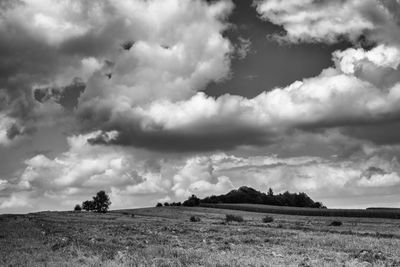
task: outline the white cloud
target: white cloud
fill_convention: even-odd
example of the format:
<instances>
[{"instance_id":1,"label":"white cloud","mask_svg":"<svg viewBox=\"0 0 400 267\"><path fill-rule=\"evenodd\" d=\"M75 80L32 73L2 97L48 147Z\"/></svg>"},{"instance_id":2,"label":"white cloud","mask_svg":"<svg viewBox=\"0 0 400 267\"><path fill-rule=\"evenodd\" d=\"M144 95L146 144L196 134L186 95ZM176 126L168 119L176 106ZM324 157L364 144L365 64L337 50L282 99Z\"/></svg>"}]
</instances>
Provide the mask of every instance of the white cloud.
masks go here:
<instances>
[{"instance_id":1,"label":"white cloud","mask_svg":"<svg viewBox=\"0 0 400 267\"><path fill-rule=\"evenodd\" d=\"M266 20L278 25L282 25L286 31L286 35L282 36L275 36L279 39L292 42L325 42L332 43L337 42L340 38L345 37L352 41L357 41L360 36L364 34L373 41L391 40L392 41L399 42L399 29L397 25L393 9L381 1L375 0L330 1L296 0L281 1L279 0L263 0L259 1L255 1L258 13Z\"/></svg>"},{"instance_id":2,"label":"white cloud","mask_svg":"<svg viewBox=\"0 0 400 267\"><path fill-rule=\"evenodd\" d=\"M3 189L7 188L8 184L8 181L6 180L0 179L0 191L5 190Z\"/></svg>"},{"instance_id":3,"label":"white cloud","mask_svg":"<svg viewBox=\"0 0 400 267\"><path fill-rule=\"evenodd\" d=\"M91 145L86 140L99 134L95 132L87 135L69 137L69 150L53 159L40 154L26 161L27 166L20 178L12 182L1 182L0 185L5 184L1 199L1 212L51 209L70 209L77 203L89 198L99 190L105 190L110 194L113 208L124 208L146 206L154 206L156 202L168 197L169 201L184 201L191 193L202 197L213 195L224 194L233 189L245 185L264 191L271 187L277 193L288 190L294 192L304 191L314 199L323 201L342 196L352 197L368 195L381 187L381 195L390 195L392 191L400 187L400 168L394 148L371 147L365 154L362 149L345 158L335 157L306 156L284 157L267 154L256 156L237 155L224 153L209 153L202 155L186 155L165 160L162 154L142 155L144 152L129 148L113 146ZM149 158L153 158L153 163L148 162Z\"/></svg>"},{"instance_id":4,"label":"white cloud","mask_svg":"<svg viewBox=\"0 0 400 267\"><path fill-rule=\"evenodd\" d=\"M340 126L352 121L378 121L387 116L394 116L399 112L398 105L400 98L400 85L398 81L389 88L384 90L363 79L343 73L341 69L348 71L350 63L344 63L346 56L342 54L337 64L340 69L329 68L323 71L319 76L295 82L285 88L278 88L268 92L264 92L252 99L248 99L238 96L225 95L215 99L199 92L188 100L176 102L165 100L155 101L145 108L139 107L127 110L133 114L132 118L139 120L142 131L146 132L159 131L180 131L189 134L193 132L199 133L222 132L228 133L241 129L253 130L257 128L261 135L296 127L325 125ZM359 61L351 64L364 64Z\"/></svg>"},{"instance_id":5,"label":"white cloud","mask_svg":"<svg viewBox=\"0 0 400 267\"><path fill-rule=\"evenodd\" d=\"M375 174L368 178L366 177L362 177L362 179L357 183L361 186L370 187L386 187L398 185L400 184L400 178L398 174L399 173L393 172L392 173L384 174Z\"/></svg>"},{"instance_id":6,"label":"white cloud","mask_svg":"<svg viewBox=\"0 0 400 267\"><path fill-rule=\"evenodd\" d=\"M8 209L12 209L24 207L32 207L32 204L31 206L29 200L24 193L14 193L9 197L11 198L7 199L0 204L0 209L4 209L4 210Z\"/></svg>"},{"instance_id":7,"label":"white cloud","mask_svg":"<svg viewBox=\"0 0 400 267\"><path fill-rule=\"evenodd\" d=\"M79 97L80 101L87 105L102 103L109 106L116 105L111 112L118 111L118 106L133 106L147 103L159 98L178 100L192 96L196 91L204 89L209 82L224 79L229 73L231 55L234 49L229 40L222 35L229 25L226 20L233 7L232 1L222 1L211 3L199 0L181 1L183 0L151 1L136 0L132 1L94 1L84 2L76 0L48 1L28 0L22 4L16 3L1 11L0 35L4 36L0 42L5 51L11 51L0 56L7 72L0 77L0 87L10 97L2 108L12 112L15 119L20 120L21 127L40 127L40 123L57 123L65 127L61 121L72 114L60 112L52 103L39 103L32 98L32 91L36 88L61 88L69 85L74 78L79 77L87 86L84 94ZM123 49L122 44L130 40L133 46L128 50ZM0 134L4 144L4 130ZM22 102L26 107L20 108Z\"/></svg>"},{"instance_id":8,"label":"white cloud","mask_svg":"<svg viewBox=\"0 0 400 267\"><path fill-rule=\"evenodd\" d=\"M376 67L382 67L395 69L399 66L400 62L400 51L398 47L382 45L380 45L368 51L366 51L360 48L356 49L352 48L341 51L336 51L333 55L333 57L337 67L345 74L355 74L356 70L362 67L363 63L364 65L366 61L372 62Z\"/></svg>"},{"instance_id":9,"label":"white cloud","mask_svg":"<svg viewBox=\"0 0 400 267\"><path fill-rule=\"evenodd\" d=\"M195 194L200 197L204 197L213 194L221 194L234 188L229 178L225 176L216 176L214 173L214 166L211 158L204 156L196 156L188 159L183 167L174 175L173 180L174 185L171 189L177 197L183 198Z\"/></svg>"}]
</instances>

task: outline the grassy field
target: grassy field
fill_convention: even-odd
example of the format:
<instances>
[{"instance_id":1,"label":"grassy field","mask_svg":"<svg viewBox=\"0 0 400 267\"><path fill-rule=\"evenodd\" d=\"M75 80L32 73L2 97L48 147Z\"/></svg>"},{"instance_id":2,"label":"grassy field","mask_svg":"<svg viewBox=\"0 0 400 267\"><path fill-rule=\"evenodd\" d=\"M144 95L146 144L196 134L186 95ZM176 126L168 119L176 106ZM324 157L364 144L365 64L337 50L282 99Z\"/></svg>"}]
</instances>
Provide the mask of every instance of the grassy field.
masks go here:
<instances>
[{"instance_id":1,"label":"grassy field","mask_svg":"<svg viewBox=\"0 0 400 267\"><path fill-rule=\"evenodd\" d=\"M23 215L0 215L0 266L400 266L400 221L392 219L316 217L261 213L198 207L163 207L143 209L114 211L106 214L99 214L84 212L46 212ZM225 222L227 213L244 218L243 222ZM262 219L267 215L273 218L273 222L263 223ZM330 226L332 221L342 221L342 226ZM190 216L198 217L200 221L190 222Z\"/></svg>"},{"instance_id":2,"label":"grassy field","mask_svg":"<svg viewBox=\"0 0 400 267\"><path fill-rule=\"evenodd\" d=\"M315 216L340 217L358 217L375 218L379 218L400 219L400 209L394 208L381 208L359 209L327 209L305 208L294 207L278 206L255 204L216 204L202 203L201 206L204 207L246 211L266 213L285 214L292 215Z\"/></svg>"}]
</instances>

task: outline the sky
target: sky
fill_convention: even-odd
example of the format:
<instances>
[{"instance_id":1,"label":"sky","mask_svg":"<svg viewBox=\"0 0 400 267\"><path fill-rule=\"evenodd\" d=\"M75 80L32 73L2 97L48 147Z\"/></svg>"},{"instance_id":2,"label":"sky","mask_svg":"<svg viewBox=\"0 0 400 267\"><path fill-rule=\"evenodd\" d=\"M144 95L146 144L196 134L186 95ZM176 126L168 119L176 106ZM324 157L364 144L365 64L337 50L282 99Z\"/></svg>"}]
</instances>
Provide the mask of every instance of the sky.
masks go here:
<instances>
[{"instance_id":1,"label":"sky","mask_svg":"<svg viewBox=\"0 0 400 267\"><path fill-rule=\"evenodd\" d=\"M192 194L202 197L224 193L244 185L263 191L272 188L275 193L302 192L332 208L400 207L400 201L400 104L400 0L394 0L232 0L96 0L90 1L68 0L0 0L0 213L21 213L45 210L68 210L103 189L111 196L111 209L153 206L158 202L182 201Z\"/></svg>"}]
</instances>

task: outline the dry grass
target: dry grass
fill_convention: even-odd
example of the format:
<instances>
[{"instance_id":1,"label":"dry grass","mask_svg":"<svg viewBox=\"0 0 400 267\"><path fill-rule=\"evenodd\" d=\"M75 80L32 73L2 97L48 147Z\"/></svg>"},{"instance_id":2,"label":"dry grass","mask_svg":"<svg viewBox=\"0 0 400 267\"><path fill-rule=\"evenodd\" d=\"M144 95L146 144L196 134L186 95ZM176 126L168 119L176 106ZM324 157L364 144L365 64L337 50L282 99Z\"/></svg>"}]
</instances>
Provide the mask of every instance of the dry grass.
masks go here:
<instances>
[{"instance_id":1,"label":"dry grass","mask_svg":"<svg viewBox=\"0 0 400 267\"><path fill-rule=\"evenodd\" d=\"M368 266L400 266L400 222L396 220L359 218L339 218L344 224L340 227L330 227L331 218L282 215L274 215L274 221L265 225L261 220L267 214L238 211L229 211L229 214L243 217L244 223L225 224L226 211L215 209L179 207L162 207L145 209L116 211L106 214L98 214L82 212L51 212L22 215L0 215L0 266ZM202 221L195 223L189 222L190 216L198 216Z\"/></svg>"}]
</instances>

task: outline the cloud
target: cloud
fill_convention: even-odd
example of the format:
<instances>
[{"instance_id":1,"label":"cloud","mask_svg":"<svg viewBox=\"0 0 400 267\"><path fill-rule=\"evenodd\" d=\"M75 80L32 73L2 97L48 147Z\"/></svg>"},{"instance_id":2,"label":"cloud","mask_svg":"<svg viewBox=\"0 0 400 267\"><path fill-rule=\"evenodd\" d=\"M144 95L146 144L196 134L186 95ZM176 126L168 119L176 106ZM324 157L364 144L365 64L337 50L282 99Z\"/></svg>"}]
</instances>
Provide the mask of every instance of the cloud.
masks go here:
<instances>
[{"instance_id":1,"label":"cloud","mask_svg":"<svg viewBox=\"0 0 400 267\"><path fill-rule=\"evenodd\" d=\"M284 28L285 33L279 36L274 36L279 40L294 42L322 42L333 43L345 38L353 42L357 42L366 37L367 43L384 41L399 42L398 12L398 2L394 1L364 0L324 1L303 0L297 1L262 0L254 2L258 12L264 20L267 20Z\"/></svg>"},{"instance_id":2,"label":"cloud","mask_svg":"<svg viewBox=\"0 0 400 267\"><path fill-rule=\"evenodd\" d=\"M352 198L378 193L387 197L400 188L400 164L398 163L399 147L391 146L386 147L362 144L344 157L333 154L316 156L280 156L263 152L259 156L228 153L205 153L201 155L186 154L182 155L152 153L127 147L108 145L91 145L87 140L99 136L99 132L68 137L69 150L53 158L39 154L25 161L26 166L21 175L9 180L2 180L0 188L1 211L25 211L35 209L70 209L76 204L88 198L99 190L106 190L111 196L114 208L122 208L142 206L152 206L161 199L168 199L172 201L184 201L191 193L203 197L214 194L222 194L245 184L265 192L270 186L276 193L288 190L296 192L303 191L317 199L331 205L335 203L331 198L343 197ZM351 141L334 133L324 135L326 140L320 142L333 147L344 145ZM291 147L294 155L303 148ZM310 144L306 148L311 151L314 145ZM113 136L113 133L104 133L105 136ZM281 140L282 146L289 140ZM296 140L301 143L304 138Z\"/></svg>"},{"instance_id":3,"label":"cloud","mask_svg":"<svg viewBox=\"0 0 400 267\"><path fill-rule=\"evenodd\" d=\"M88 115L95 126L102 125L104 131L114 130L119 132L119 136L110 143L130 145L166 150L189 150L228 149L243 145L268 144L276 140L277 136L288 133L295 128L309 130L330 127L343 127L367 125L374 127L389 121L396 121L400 115L398 105L400 94L400 81L398 68L397 48L383 45L368 51L360 48L334 52L333 59L336 65L322 71L320 75L295 82L284 88L278 88L249 99L240 96L224 95L217 98L210 97L200 92L188 99L174 102L170 100L156 100L147 105L132 108L118 101L113 105L119 108L111 113L109 106L97 104L91 112L82 107L80 115L86 126ZM96 113L94 119L92 113Z\"/></svg>"},{"instance_id":4,"label":"cloud","mask_svg":"<svg viewBox=\"0 0 400 267\"><path fill-rule=\"evenodd\" d=\"M230 64L233 57L245 58L252 42L243 38L235 46L224 34L231 26L227 20L234 6L231 1L170 0L164 1L76 1L27 0L23 1L0 1L0 93L0 146L10 146L43 126L60 128L69 134L67 151L55 156L39 154L25 161L25 168L0 184L2 209L69 208L101 189L106 189L112 196L115 207L142 206L160 199L182 200L189 194L207 195L223 193L244 184L265 190L269 187L279 190L306 191L317 197L367 195L373 192L388 194L399 188L398 137L395 130L399 129L400 73L399 3L394 1L290 1L263 0L254 5L262 18L282 27L287 33L276 38L292 43L309 42L334 43L346 39L355 47L333 52L332 58L333 65L314 77L302 79L284 87L268 88L253 99L229 94L214 98L201 91L213 82L219 82L230 77ZM226 150L228 154L218 154L216 150ZM265 154L265 150L278 155Z\"/></svg>"},{"instance_id":5,"label":"cloud","mask_svg":"<svg viewBox=\"0 0 400 267\"><path fill-rule=\"evenodd\" d=\"M42 103L51 99L62 106L67 110L71 110L77 107L78 103L79 96L84 92L86 86L81 80L80 78L75 78L71 84L67 86L59 88L35 88L33 94L34 92L34 98L38 101Z\"/></svg>"},{"instance_id":6,"label":"cloud","mask_svg":"<svg viewBox=\"0 0 400 267\"><path fill-rule=\"evenodd\" d=\"M126 105L138 105L160 98L175 99L184 99L203 89L209 82L222 80L229 74L230 58L233 48L229 40L221 35L228 26L226 19L234 5L229 1L209 3L199 0L185 1L177 0L159 1L93 1L87 2L75 1L46 1L29 0L22 2L2 2L0 34L5 37L0 40L0 89L7 97L7 103L1 109L5 110L10 118L17 120L24 127L39 127L44 118L57 124L58 119L48 118L72 116L56 110L56 106L43 102L49 98L70 111L77 107L79 102L103 101L108 102L116 99ZM120 46L128 41L132 42L128 51ZM84 83L87 87L82 95Z\"/></svg>"},{"instance_id":7,"label":"cloud","mask_svg":"<svg viewBox=\"0 0 400 267\"><path fill-rule=\"evenodd\" d=\"M400 178L398 174L399 173L392 172L394 173L382 174L374 174L370 177L369 178L363 177L359 182L359 186L371 187L390 186L394 186L399 184L400 182Z\"/></svg>"},{"instance_id":8,"label":"cloud","mask_svg":"<svg viewBox=\"0 0 400 267\"><path fill-rule=\"evenodd\" d=\"M181 197L179 198L190 196L191 194L195 194L200 197L204 197L213 194L221 194L228 191L232 190L234 187L228 176L216 176L213 172L213 163L211 158L207 157L194 157L188 159L183 167L173 178L174 185L172 188L172 190L176 196Z\"/></svg>"},{"instance_id":9,"label":"cloud","mask_svg":"<svg viewBox=\"0 0 400 267\"><path fill-rule=\"evenodd\" d=\"M239 59L241 60L245 58L246 58L247 54L251 51L251 43L250 39L247 39L242 37L238 37L239 44L236 49L236 53L237 53Z\"/></svg>"}]
</instances>

